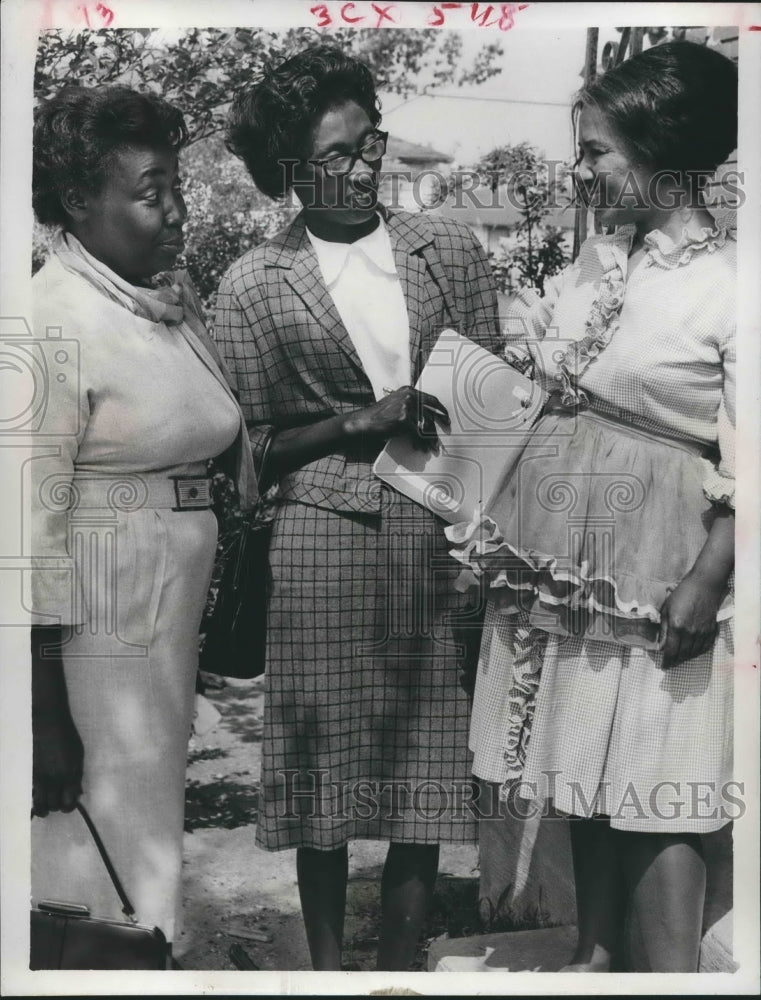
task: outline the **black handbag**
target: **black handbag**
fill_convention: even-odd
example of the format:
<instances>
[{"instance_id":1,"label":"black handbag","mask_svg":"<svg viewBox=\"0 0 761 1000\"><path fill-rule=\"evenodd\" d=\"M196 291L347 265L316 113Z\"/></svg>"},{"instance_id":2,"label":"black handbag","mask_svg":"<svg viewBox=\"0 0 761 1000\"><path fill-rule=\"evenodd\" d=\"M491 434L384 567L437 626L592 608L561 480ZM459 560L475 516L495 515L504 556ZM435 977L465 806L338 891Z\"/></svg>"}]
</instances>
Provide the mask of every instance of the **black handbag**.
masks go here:
<instances>
[{"instance_id":1,"label":"black handbag","mask_svg":"<svg viewBox=\"0 0 761 1000\"><path fill-rule=\"evenodd\" d=\"M458 647L461 672L459 678L459 683L469 698L473 698L477 673L486 607L487 596L482 592L475 603L450 613L450 623L454 640Z\"/></svg>"},{"instance_id":2,"label":"black handbag","mask_svg":"<svg viewBox=\"0 0 761 1000\"><path fill-rule=\"evenodd\" d=\"M134 909L119 879L104 845L87 811L80 803L77 808L88 827L121 902L126 921L97 918L91 916L87 907L79 904L55 901L41 901L30 912L30 970L165 970L168 952L165 936L159 928L141 925L136 922Z\"/></svg>"},{"instance_id":3,"label":"black handbag","mask_svg":"<svg viewBox=\"0 0 761 1000\"><path fill-rule=\"evenodd\" d=\"M254 679L265 671L267 609L270 577L268 553L273 524L260 507L254 513L243 515L223 543L220 555L221 573L213 606L202 622L201 633L205 636L199 658L199 669L204 672L244 679Z\"/></svg>"},{"instance_id":4,"label":"black handbag","mask_svg":"<svg viewBox=\"0 0 761 1000\"><path fill-rule=\"evenodd\" d=\"M268 555L276 502L264 495L252 510L240 514L232 524L228 522L221 537L217 563L219 574L213 602L204 615L200 630L203 640L199 658L199 670L208 673L243 679L253 679L264 673L266 660L266 625L271 576ZM265 442L259 464L259 485L265 482L267 462L273 436L271 432Z\"/></svg>"}]
</instances>

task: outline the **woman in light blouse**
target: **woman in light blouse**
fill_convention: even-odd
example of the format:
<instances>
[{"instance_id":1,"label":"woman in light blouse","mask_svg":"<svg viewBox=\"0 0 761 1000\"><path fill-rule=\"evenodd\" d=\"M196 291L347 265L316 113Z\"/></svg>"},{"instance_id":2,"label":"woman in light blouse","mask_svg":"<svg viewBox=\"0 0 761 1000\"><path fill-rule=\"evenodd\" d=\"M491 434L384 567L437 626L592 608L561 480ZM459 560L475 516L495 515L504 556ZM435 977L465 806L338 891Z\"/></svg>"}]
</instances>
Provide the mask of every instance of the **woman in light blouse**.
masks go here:
<instances>
[{"instance_id":1,"label":"woman in light blouse","mask_svg":"<svg viewBox=\"0 0 761 1000\"><path fill-rule=\"evenodd\" d=\"M737 76L734 64L713 49L688 43L668 43L629 59L583 90L576 106L580 178L603 226L617 226L612 235L592 236L542 300L524 295L512 312L510 359L532 370L551 398L529 446L484 519L447 529L457 558L492 588L476 685L471 736L475 774L523 798L547 797L571 822L580 939L570 969L608 971L612 962L634 971L695 971L700 945L705 877L700 834L719 829L737 814L732 787L732 732L736 246L732 233L705 208L704 183L737 145Z\"/></svg>"},{"instance_id":2,"label":"woman in light blouse","mask_svg":"<svg viewBox=\"0 0 761 1000\"><path fill-rule=\"evenodd\" d=\"M32 198L38 220L59 226L48 259L32 280L35 337L49 347L52 369L45 415L31 463L32 573L33 824L32 829L32 887L34 899L80 902L96 917L123 919L120 902L81 816L70 814L80 799L93 819L141 923L160 928L170 946L180 933L182 845L187 748L193 714L199 626L215 556L217 525L211 505L207 460L227 455L245 506L253 503L257 490L243 417L206 326L198 298L184 272L171 270L182 248L185 213L177 157L188 136L181 111L159 98L122 87L87 88L70 86L36 109ZM108 954L88 956L94 967L112 968Z\"/></svg>"}]
</instances>

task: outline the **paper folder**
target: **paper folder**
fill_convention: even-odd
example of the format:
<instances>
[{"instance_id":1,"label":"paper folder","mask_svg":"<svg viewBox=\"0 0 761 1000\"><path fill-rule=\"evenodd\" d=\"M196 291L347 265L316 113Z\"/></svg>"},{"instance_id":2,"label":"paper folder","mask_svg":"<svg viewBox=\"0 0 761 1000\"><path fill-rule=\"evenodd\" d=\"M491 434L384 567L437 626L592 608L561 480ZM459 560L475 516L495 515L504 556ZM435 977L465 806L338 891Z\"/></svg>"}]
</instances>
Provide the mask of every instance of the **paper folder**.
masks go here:
<instances>
[{"instance_id":1,"label":"paper folder","mask_svg":"<svg viewBox=\"0 0 761 1000\"><path fill-rule=\"evenodd\" d=\"M502 359L448 328L443 331L432 351L415 387L436 396L447 408L452 426L447 431L436 422L441 445L438 454L416 450L407 437L400 436L390 440L373 465L375 474L391 487L450 522L469 520L479 506L486 508L525 445L546 400L546 393L534 382L514 369Z\"/></svg>"}]
</instances>

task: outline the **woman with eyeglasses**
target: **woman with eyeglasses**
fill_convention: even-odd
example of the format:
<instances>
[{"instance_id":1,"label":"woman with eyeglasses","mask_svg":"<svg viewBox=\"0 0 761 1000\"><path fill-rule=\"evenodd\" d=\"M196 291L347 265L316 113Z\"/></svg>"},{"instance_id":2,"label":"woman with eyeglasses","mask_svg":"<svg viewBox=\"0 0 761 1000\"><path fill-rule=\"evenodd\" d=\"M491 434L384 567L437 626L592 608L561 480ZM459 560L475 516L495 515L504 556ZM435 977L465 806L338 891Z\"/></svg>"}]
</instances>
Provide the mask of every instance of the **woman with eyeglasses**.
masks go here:
<instances>
[{"instance_id":1,"label":"woman with eyeglasses","mask_svg":"<svg viewBox=\"0 0 761 1000\"><path fill-rule=\"evenodd\" d=\"M464 843L476 840L467 751L468 699L457 683L460 666L449 617L459 606L440 521L382 484L372 474L372 463L388 438L405 434L423 449L436 444L436 422L449 419L439 400L411 389L439 333L450 325L490 348L498 342L496 294L485 255L471 232L461 224L385 209L376 202L385 142L374 84L367 67L333 47L317 47L298 54L237 95L231 112L228 147L243 159L260 191L277 198L293 188L303 209L287 229L237 260L221 282L216 337L236 379L263 482L279 482L279 503L270 552L272 588L268 619L268 656L258 843L270 851L296 847L301 904L314 969L340 969L348 866L348 843L357 838L391 841L383 873L378 968L406 969L412 960L437 871L440 840Z\"/></svg>"}]
</instances>

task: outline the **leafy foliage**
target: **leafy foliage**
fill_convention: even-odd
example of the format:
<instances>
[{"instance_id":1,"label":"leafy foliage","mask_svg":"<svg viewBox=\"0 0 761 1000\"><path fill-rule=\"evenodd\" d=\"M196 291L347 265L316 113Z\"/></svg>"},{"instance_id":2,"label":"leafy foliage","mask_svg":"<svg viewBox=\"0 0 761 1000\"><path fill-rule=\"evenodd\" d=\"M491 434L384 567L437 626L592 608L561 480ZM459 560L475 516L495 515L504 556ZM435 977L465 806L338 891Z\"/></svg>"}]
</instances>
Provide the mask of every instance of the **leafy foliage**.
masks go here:
<instances>
[{"instance_id":1,"label":"leafy foliage","mask_svg":"<svg viewBox=\"0 0 761 1000\"><path fill-rule=\"evenodd\" d=\"M192 141L181 157L188 217L185 229L187 250L179 265L186 266L206 305L213 310L215 291L221 276L232 261L282 227L294 214L290 204L271 202L257 192L242 165L223 149L221 139L232 94L270 66L314 43L330 41L367 62L380 89L406 96L416 91L424 78L436 85L482 82L499 71L496 61L502 50L498 43L484 44L470 65L463 65L461 35L449 32L406 30L337 29L328 35L311 28L298 28L276 33L257 28L191 28L169 37L162 29L46 31L40 36L35 74L35 97L39 102L53 96L65 82L75 81L85 86L120 83L141 90L158 92L185 112ZM35 226L32 270L38 270L47 255L50 235L45 227Z\"/></svg>"},{"instance_id":2,"label":"leafy foliage","mask_svg":"<svg viewBox=\"0 0 761 1000\"><path fill-rule=\"evenodd\" d=\"M563 243L563 230L543 224L551 208L568 205L570 201L567 189L571 168L566 164L547 161L539 150L527 141L495 148L483 156L473 167L483 183L500 195L500 202L516 206L521 218L511 239L503 240L501 251L491 259L501 291L510 293L517 287L530 286L542 294L546 279L562 270L568 261L568 255Z\"/></svg>"},{"instance_id":3,"label":"leafy foliage","mask_svg":"<svg viewBox=\"0 0 761 1000\"><path fill-rule=\"evenodd\" d=\"M495 61L502 51L499 43L485 44L469 66L461 66L462 38L455 33L440 33L433 29L380 31L369 29L338 29L327 35L312 28L296 28L276 33L258 28L189 28L170 40L160 29L109 29L74 32L54 30L41 33L35 72L35 94L38 100L49 98L68 80L87 86L115 83L158 92L185 112L193 141L223 132L231 95L268 67L312 44L330 41L368 63L379 89L407 96L418 91L421 79L428 77L434 85L480 83L501 71Z\"/></svg>"},{"instance_id":4,"label":"leafy foliage","mask_svg":"<svg viewBox=\"0 0 761 1000\"><path fill-rule=\"evenodd\" d=\"M547 279L560 272L570 261L570 255L563 231L560 227L539 225L536 230L537 238L530 249L524 236L520 234L501 239L498 250L490 255L490 262L499 290L509 296L524 286L532 288L543 294Z\"/></svg>"},{"instance_id":5,"label":"leafy foliage","mask_svg":"<svg viewBox=\"0 0 761 1000\"><path fill-rule=\"evenodd\" d=\"M196 142L181 155L181 169L184 197L189 211L184 230L187 249L177 265L187 267L190 277L212 316L218 283L228 266L245 252L276 233L294 216L296 210L287 202L272 202L255 188L242 163L226 151L220 137L216 136Z\"/></svg>"}]
</instances>

